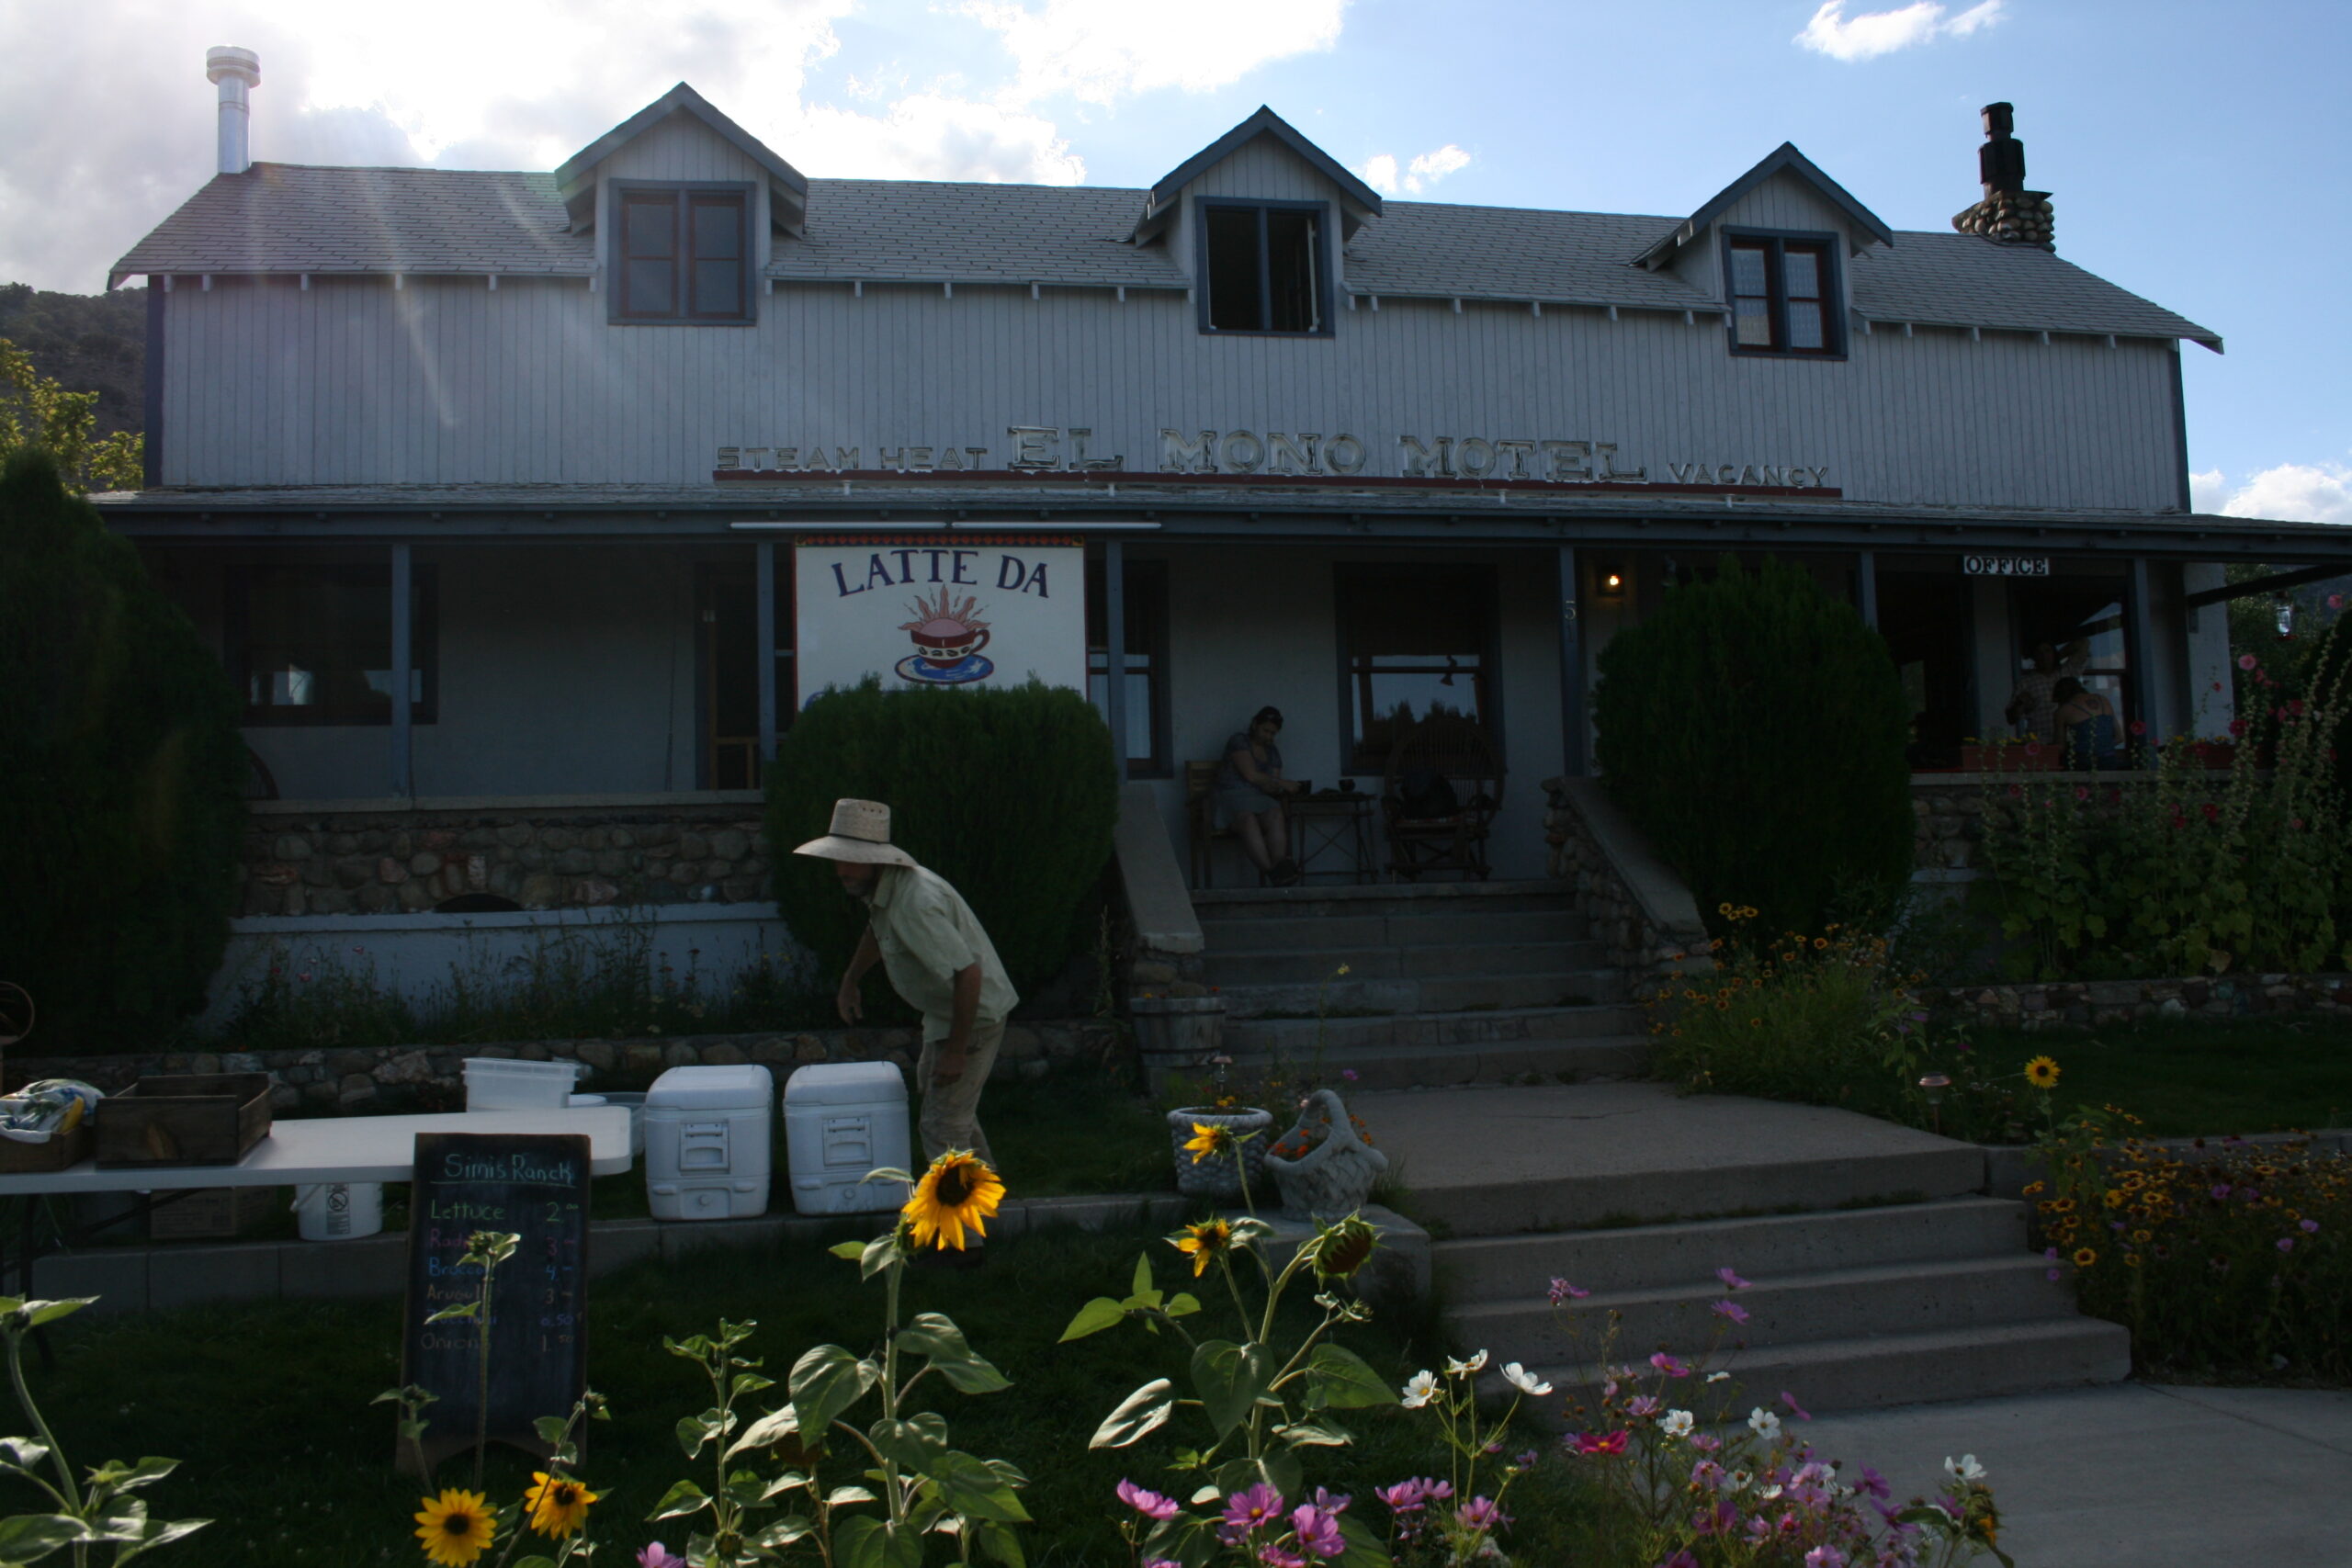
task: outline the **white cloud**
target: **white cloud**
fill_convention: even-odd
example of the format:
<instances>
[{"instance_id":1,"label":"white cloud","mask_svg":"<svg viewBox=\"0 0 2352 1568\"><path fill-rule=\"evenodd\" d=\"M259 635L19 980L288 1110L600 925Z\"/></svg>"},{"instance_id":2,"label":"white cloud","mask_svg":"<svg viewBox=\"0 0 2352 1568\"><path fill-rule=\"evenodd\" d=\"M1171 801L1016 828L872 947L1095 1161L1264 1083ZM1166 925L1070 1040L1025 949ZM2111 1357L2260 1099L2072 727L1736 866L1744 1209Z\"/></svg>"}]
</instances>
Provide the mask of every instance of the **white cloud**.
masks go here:
<instances>
[{"instance_id":1,"label":"white cloud","mask_svg":"<svg viewBox=\"0 0 2352 1568\"><path fill-rule=\"evenodd\" d=\"M2263 470L2230 492L2218 509L2222 515L2352 525L2352 467L2331 462L2313 465L2285 464ZM2191 474L2192 500L2198 510L2206 510L2223 490L2223 476L2217 470L2209 474Z\"/></svg>"},{"instance_id":2,"label":"white cloud","mask_svg":"<svg viewBox=\"0 0 2352 1568\"><path fill-rule=\"evenodd\" d=\"M1967 37L2003 19L2005 0L1984 0L1946 20L1946 7L1933 0L1919 0L1896 9L1866 13L1849 18L1844 14L1845 0L1826 0L1793 41L1809 50L1849 62L1870 59L1948 37Z\"/></svg>"},{"instance_id":3,"label":"white cloud","mask_svg":"<svg viewBox=\"0 0 2352 1568\"><path fill-rule=\"evenodd\" d=\"M2201 513L2219 513L2226 499L2227 488L2224 473L2219 468L2204 472L2191 472L2190 478L2191 509Z\"/></svg>"},{"instance_id":4,"label":"white cloud","mask_svg":"<svg viewBox=\"0 0 2352 1568\"><path fill-rule=\"evenodd\" d=\"M1401 168L1396 155L1383 152L1368 159L1355 171L1370 186L1385 195L1418 195L1440 180L1469 164L1472 156L1455 144L1450 144L1416 155Z\"/></svg>"},{"instance_id":5,"label":"white cloud","mask_svg":"<svg viewBox=\"0 0 2352 1568\"><path fill-rule=\"evenodd\" d=\"M1167 87L1202 93L1224 87L1261 66L1296 54L1330 51L1339 39L1346 0L1046 0L1035 6L985 0L968 0L959 9L999 34L1020 73L1002 96L1022 104L1064 95L1103 107L1123 96Z\"/></svg>"}]
</instances>

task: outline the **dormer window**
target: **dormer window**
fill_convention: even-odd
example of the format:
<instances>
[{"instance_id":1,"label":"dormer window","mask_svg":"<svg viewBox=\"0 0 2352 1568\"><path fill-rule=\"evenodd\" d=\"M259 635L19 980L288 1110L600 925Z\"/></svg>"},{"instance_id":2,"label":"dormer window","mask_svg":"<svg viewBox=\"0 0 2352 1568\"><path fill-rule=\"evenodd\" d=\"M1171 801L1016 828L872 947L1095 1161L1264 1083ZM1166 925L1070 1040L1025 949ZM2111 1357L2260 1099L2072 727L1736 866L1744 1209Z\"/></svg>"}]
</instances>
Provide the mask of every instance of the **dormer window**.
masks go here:
<instances>
[{"instance_id":1,"label":"dormer window","mask_svg":"<svg viewBox=\"0 0 2352 1568\"><path fill-rule=\"evenodd\" d=\"M1732 310L1730 327L1732 350L1736 355L1819 357L1842 357L1845 348L1836 304L1836 237L1733 231L1725 233L1726 292Z\"/></svg>"},{"instance_id":2,"label":"dormer window","mask_svg":"<svg viewBox=\"0 0 2352 1568\"><path fill-rule=\"evenodd\" d=\"M1329 332L1328 250L1321 203L1247 202L1203 199L1200 203L1202 328L1204 332L1292 335L1325 335Z\"/></svg>"},{"instance_id":3,"label":"dormer window","mask_svg":"<svg viewBox=\"0 0 2352 1568\"><path fill-rule=\"evenodd\" d=\"M750 324L753 320L751 289L751 188L735 184L643 185L616 183L611 196L615 233L611 243L612 321L635 324Z\"/></svg>"}]
</instances>

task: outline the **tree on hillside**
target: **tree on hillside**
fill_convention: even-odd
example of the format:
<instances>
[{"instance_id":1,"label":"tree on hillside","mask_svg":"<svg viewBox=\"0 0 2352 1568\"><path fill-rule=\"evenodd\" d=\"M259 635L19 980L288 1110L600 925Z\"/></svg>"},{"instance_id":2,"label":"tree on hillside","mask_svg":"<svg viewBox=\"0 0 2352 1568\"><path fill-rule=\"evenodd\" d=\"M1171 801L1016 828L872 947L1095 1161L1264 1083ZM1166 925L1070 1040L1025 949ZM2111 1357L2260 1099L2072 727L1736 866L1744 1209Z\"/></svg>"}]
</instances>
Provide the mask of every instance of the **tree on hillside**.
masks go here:
<instances>
[{"instance_id":1,"label":"tree on hillside","mask_svg":"<svg viewBox=\"0 0 2352 1568\"><path fill-rule=\"evenodd\" d=\"M45 1048L62 1053L154 1046L201 1004L226 945L244 815L245 762L235 689L193 624L150 582L130 544L107 529L93 507L66 490L52 454L34 447L13 454L0 468L0 714L6 714L9 753L0 784L0 976L26 987L40 1008Z\"/></svg>"},{"instance_id":2,"label":"tree on hillside","mask_svg":"<svg viewBox=\"0 0 2352 1568\"><path fill-rule=\"evenodd\" d=\"M56 380L41 374L30 355L6 338L0 338L0 464L22 451L42 450L53 457L58 476L73 492L139 488L143 476L143 437L135 432L119 432L100 438L96 433L96 392L69 392Z\"/></svg>"},{"instance_id":3,"label":"tree on hillside","mask_svg":"<svg viewBox=\"0 0 2352 1568\"><path fill-rule=\"evenodd\" d=\"M40 290L21 283L0 283L0 334L28 354L40 373L73 389L96 392L96 428L98 436L143 430L147 289L129 288L91 295Z\"/></svg>"}]
</instances>

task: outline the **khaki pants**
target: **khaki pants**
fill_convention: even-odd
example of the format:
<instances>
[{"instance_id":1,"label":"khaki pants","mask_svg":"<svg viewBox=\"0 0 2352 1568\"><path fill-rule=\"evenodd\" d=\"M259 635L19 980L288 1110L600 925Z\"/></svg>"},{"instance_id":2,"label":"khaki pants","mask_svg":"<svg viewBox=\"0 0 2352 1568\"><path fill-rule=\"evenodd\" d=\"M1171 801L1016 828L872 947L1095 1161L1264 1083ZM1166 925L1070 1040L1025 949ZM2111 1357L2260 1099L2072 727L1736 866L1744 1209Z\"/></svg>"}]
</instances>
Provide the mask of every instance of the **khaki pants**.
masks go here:
<instances>
[{"instance_id":1,"label":"khaki pants","mask_svg":"<svg viewBox=\"0 0 2352 1568\"><path fill-rule=\"evenodd\" d=\"M940 1042L925 1040L914 1076L923 1100L918 1126L927 1162L952 1148L968 1149L993 1167L995 1162L976 1114L981 1092L997 1058L1005 1026L1003 1020L979 1020L973 1024L964 1071L955 1082L939 1087L933 1082Z\"/></svg>"}]
</instances>

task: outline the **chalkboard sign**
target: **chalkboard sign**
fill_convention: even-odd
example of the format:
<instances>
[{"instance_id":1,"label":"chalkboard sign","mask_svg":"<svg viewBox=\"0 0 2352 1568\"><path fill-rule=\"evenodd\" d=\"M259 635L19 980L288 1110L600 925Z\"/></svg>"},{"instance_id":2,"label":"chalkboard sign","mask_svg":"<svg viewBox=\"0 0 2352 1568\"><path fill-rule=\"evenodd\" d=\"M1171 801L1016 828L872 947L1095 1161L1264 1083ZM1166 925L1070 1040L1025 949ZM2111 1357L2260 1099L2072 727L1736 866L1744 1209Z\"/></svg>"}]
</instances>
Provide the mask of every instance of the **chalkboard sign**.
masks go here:
<instances>
[{"instance_id":1,"label":"chalkboard sign","mask_svg":"<svg viewBox=\"0 0 2352 1568\"><path fill-rule=\"evenodd\" d=\"M439 1396L426 1412L425 1464L471 1446L477 1425L481 1325L467 1318L427 1323L434 1313L477 1299L481 1270L460 1261L473 1233L514 1232L521 1238L513 1257L497 1269L490 1308L491 1355L488 1436L544 1457L549 1450L533 1429L537 1417L568 1415L585 1386L584 1313L591 1170L591 1140L584 1135L422 1134L415 1137L401 1380ZM400 1444L400 1463L413 1465L411 1445Z\"/></svg>"}]
</instances>

